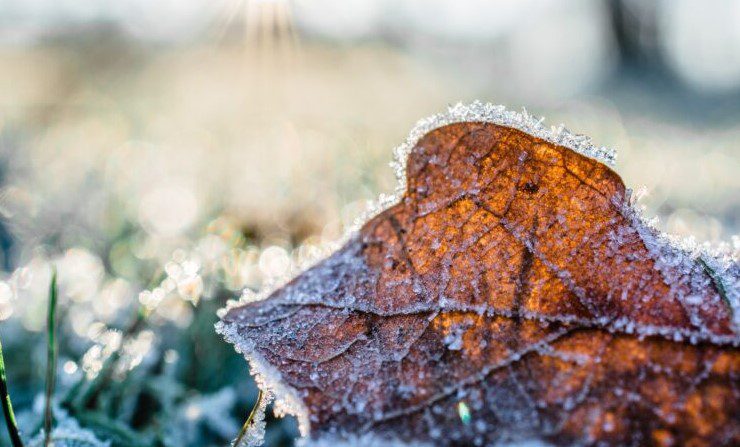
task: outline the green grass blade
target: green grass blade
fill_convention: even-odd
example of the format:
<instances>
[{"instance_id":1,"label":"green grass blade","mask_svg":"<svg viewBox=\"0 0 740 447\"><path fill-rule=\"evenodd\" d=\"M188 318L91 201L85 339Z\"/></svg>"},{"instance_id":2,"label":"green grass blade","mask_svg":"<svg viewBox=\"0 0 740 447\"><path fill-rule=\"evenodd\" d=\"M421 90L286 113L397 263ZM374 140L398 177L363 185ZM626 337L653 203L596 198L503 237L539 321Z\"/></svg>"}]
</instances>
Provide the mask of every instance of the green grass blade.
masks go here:
<instances>
[{"instance_id":1,"label":"green grass blade","mask_svg":"<svg viewBox=\"0 0 740 447\"><path fill-rule=\"evenodd\" d=\"M56 311L58 294L56 269L54 268L52 272L52 276L49 291L49 296L47 326L48 341L47 350L47 360L46 383L44 425L44 434L45 432L44 445L47 447L51 445L51 435L53 423L52 400L54 391L56 375L56 359L57 355L56 338Z\"/></svg>"},{"instance_id":2,"label":"green grass blade","mask_svg":"<svg viewBox=\"0 0 740 447\"><path fill-rule=\"evenodd\" d=\"M13 447L23 447L23 445L17 425L8 389L3 352L2 351L2 345L0 342L0 399L2 399L2 406L7 428Z\"/></svg>"},{"instance_id":3,"label":"green grass blade","mask_svg":"<svg viewBox=\"0 0 740 447\"><path fill-rule=\"evenodd\" d=\"M258 393L257 399L248 417L242 427L238 435L233 444L234 447L239 447L243 440L262 402L263 396L264 398L261 388Z\"/></svg>"}]
</instances>

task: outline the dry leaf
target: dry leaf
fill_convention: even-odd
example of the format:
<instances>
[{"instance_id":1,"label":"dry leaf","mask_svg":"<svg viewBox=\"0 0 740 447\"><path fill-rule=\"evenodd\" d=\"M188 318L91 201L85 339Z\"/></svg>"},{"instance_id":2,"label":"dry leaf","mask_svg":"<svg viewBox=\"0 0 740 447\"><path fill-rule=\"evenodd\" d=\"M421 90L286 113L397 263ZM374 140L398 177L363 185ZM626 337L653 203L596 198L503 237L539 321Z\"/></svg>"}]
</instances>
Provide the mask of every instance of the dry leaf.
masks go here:
<instances>
[{"instance_id":1,"label":"dry leaf","mask_svg":"<svg viewBox=\"0 0 740 447\"><path fill-rule=\"evenodd\" d=\"M413 147L406 168L407 190L397 203L368 221L341 249L264 300L234 307L224 316L221 331L248 355L267 388L279 386L305 418L312 438L367 436L442 445L486 445L534 438L558 445L740 445L740 330L732 309L738 293L738 263L723 264L671 245L640 219L619 176L605 165L564 146L557 145L514 128L488 122L461 122L440 127L424 135Z\"/></svg>"}]
</instances>

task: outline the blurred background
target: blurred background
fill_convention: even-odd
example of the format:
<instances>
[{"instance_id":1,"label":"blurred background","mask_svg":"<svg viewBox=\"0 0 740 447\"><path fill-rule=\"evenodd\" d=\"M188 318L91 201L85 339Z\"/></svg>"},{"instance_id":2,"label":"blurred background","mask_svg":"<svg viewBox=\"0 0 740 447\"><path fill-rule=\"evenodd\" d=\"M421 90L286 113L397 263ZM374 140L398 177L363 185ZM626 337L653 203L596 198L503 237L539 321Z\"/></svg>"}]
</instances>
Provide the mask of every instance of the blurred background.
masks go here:
<instances>
[{"instance_id":1,"label":"blurred background","mask_svg":"<svg viewBox=\"0 0 740 447\"><path fill-rule=\"evenodd\" d=\"M257 395L243 360L212 331L217 311L225 301L297 270L322 254L323 243L336 240L378 193L394 191L395 180L388 162L417 119L445 110L448 104L478 99L528 111L619 151L616 169L631 188L647 190L641 202L663 230L718 245L740 231L740 1L729 0L211 0L0 0L0 295L0 327L11 391L25 434L38 430L45 363L44 321L51 264L58 268L60 281L60 355L57 394L59 409L114 445L223 445L235 436ZM268 421L268 445L289 445L296 432L292 421ZM144 324L130 324L138 308L147 311Z\"/></svg>"}]
</instances>

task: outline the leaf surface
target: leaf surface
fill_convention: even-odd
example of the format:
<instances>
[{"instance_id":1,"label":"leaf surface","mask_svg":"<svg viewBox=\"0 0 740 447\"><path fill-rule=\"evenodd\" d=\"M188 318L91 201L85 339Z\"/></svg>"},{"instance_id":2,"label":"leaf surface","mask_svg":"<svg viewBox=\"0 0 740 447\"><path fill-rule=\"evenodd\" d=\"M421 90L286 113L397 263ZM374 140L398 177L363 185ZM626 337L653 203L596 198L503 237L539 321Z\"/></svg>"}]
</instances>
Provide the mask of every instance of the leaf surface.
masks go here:
<instances>
[{"instance_id":1,"label":"leaf surface","mask_svg":"<svg viewBox=\"0 0 740 447\"><path fill-rule=\"evenodd\" d=\"M719 276L703 259L665 242L630 206L628 191L617 174L596 160L511 127L486 122L460 122L431 130L413 146L406 167L407 190L397 203L369 220L341 249L263 300L234 307L223 318L223 331L243 350L268 365L306 410L311 437L377 436L440 445L485 445L536 438L557 445L740 445L740 336L730 300L737 294L738 264L732 262Z\"/></svg>"}]
</instances>

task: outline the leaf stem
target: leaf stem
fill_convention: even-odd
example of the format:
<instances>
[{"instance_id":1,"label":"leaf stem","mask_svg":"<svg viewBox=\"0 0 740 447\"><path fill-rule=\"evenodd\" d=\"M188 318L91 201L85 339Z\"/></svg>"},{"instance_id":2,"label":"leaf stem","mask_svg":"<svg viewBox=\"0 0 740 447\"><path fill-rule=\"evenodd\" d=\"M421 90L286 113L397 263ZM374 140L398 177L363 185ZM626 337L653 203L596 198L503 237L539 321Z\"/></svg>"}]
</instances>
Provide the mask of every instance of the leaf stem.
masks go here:
<instances>
[{"instance_id":1,"label":"leaf stem","mask_svg":"<svg viewBox=\"0 0 740 447\"><path fill-rule=\"evenodd\" d=\"M234 447L238 447L244 438L251 424L255 417L258 410L261 405L263 397L263 391L259 390L256 402L253 407L247 419L243 425L233 445Z\"/></svg>"},{"instance_id":2,"label":"leaf stem","mask_svg":"<svg viewBox=\"0 0 740 447\"><path fill-rule=\"evenodd\" d=\"M2 407L7 428L13 447L23 447L23 445L17 425L14 413L10 396L8 390L4 359L1 341L0 343L0 399L2 399Z\"/></svg>"},{"instance_id":3,"label":"leaf stem","mask_svg":"<svg viewBox=\"0 0 740 447\"><path fill-rule=\"evenodd\" d=\"M49 289L49 297L47 321L47 333L48 337L45 404L44 423L44 446L51 446L51 436L53 421L52 403L56 376L56 359L57 355L56 338L56 313L58 293L57 282L57 273L56 268L53 268L51 281Z\"/></svg>"}]
</instances>

